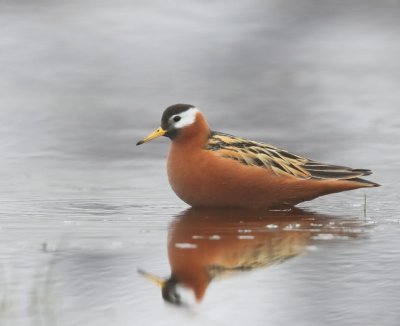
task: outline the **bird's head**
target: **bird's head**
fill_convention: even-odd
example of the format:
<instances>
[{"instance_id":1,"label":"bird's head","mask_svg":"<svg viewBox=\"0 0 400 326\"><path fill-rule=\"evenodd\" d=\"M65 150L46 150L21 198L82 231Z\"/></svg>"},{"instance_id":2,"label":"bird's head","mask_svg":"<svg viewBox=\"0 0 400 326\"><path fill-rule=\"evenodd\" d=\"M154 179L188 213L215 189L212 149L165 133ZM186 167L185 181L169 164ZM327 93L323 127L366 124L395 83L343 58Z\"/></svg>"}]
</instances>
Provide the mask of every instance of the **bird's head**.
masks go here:
<instances>
[{"instance_id":1,"label":"bird's head","mask_svg":"<svg viewBox=\"0 0 400 326\"><path fill-rule=\"evenodd\" d=\"M161 136L165 136L173 140L179 139L181 135L186 134L186 135L198 133L199 128L204 128L208 130L208 126L204 118L200 112L195 106L187 104L174 104L176 105L169 106L163 113L161 121L161 126L146 137L138 142L137 145L143 144Z\"/></svg>"}]
</instances>

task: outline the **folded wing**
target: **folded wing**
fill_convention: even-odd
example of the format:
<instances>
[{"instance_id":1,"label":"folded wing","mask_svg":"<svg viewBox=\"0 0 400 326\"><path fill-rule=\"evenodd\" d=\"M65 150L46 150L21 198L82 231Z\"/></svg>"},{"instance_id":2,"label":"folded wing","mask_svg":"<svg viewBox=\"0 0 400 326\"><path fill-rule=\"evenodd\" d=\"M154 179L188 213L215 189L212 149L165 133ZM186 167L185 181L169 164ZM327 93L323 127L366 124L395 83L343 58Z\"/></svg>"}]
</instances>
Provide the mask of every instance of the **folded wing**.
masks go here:
<instances>
[{"instance_id":1,"label":"folded wing","mask_svg":"<svg viewBox=\"0 0 400 326\"><path fill-rule=\"evenodd\" d=\"M218 132L212 132L207 145L207 149L222 157L232 159L249 166L256 166L267 169L278 175L290 175L302 179L308 179L312 178L319 179L355 179L354 181L370 183L375 186L374 183L357 178L373 173L369 170L365 169L353 169L348 167L326 164L314 161L278 148L268 144L244 139L227 134Z\"/></svg>"}]
</instances>

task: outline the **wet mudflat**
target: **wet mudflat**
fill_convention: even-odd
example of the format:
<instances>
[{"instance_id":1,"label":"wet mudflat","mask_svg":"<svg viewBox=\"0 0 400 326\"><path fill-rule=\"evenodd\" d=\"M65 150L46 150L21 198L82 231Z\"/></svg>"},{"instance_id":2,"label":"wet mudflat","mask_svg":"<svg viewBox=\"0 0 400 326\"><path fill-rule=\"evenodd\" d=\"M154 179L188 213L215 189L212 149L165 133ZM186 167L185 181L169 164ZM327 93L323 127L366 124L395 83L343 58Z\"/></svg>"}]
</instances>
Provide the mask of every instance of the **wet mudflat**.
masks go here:
<instances>
[{"instance_id":1,"label":"wet mudflat","mask_svg":"<svg viewBox=\"0 0 400 326\"><path fill-rule=\"evenodd\" d=\"M399 52L399 5L392 2L374 2L300 1L202 4L191 1L173 6L156 1L132 2L120 0L112 2L2 2L0 13L0 124L0 325L18 325L240 325L244 323L280 325L398 325L400 292L399 141L400 137ZM271 143L317 160L373 170L372 179L384 187L332 195L299 205L299 209L286 212L259 212L239 210L192 210L178 199L169 187L164 164L169 142L165 139L136 148L134 143L158 126L163 108L175 102L193 103L203 110L213 129ZM137 272L138 268L165 281L179 275L192 285L193 293L185 293L175 284L182 301L180 306L165 303L159 288ZM194 304L193 292L201 302Z\"/></svg>"}]
</instances>

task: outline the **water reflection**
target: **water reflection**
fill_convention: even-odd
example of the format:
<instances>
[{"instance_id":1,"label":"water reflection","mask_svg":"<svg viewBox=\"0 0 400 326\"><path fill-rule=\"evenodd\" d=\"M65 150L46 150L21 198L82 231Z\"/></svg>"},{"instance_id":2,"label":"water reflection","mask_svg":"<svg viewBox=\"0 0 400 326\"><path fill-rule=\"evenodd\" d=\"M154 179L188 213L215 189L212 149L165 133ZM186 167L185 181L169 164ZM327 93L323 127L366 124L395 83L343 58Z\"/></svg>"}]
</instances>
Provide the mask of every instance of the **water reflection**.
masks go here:
<instances>
[{"instance_id":1,"label":"water reflection","mask_svg":"<svg viewBox=\"0 0 400 326\"><path fill-rule=\"evenodd\" d=\"M161 287L163 299L168 302L180 305L185 303L180 291L184 289L193 291L195 301L200 302L203 298L210 282L221 277L256 268L264 267L279 263L304 252L312 241L349 238L356 237L363 233L363 227L369 224L364 221L355 219L347 219L319 214L298 209L287 211L270 211L211 209L198 209L190 208L176 217L169 226L168 239L168 252L171 271L171 275L167 280L143 271L138 271L144 276Z\"/></svg>"}]
</instances>

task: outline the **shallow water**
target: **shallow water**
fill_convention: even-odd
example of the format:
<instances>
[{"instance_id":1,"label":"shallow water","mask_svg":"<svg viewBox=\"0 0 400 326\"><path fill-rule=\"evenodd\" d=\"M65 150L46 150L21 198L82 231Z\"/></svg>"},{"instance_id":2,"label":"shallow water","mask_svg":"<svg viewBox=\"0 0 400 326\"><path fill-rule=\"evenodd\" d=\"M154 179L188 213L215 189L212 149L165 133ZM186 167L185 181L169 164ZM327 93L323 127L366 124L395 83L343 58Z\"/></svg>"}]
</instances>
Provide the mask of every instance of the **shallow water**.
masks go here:
<instances>
[{"instance_id":1,"label":"shallow water","mask_svg":"<svg viewBox=\"0 0 400 326\"><path fill-rule=\"evenodd\" d=\"M281 325L399 325L400 275L399 157L400 119L399 3L381 0L378 7L373 1L260 1L207 3L117 0L55 3L47 1L3 1L0 5L0 174L0 325L188 325L238 325L243 323ZM200 106L214 129L274 144L317 160L374 170L371 179L384 187L331 195L300 205L300 211L284 212L206 211L191 210L170 191L165 170L166 138L135 148L135 142L157 127L164 107L177 102L188 102ZM163 302L160 289L138 273L138 269L167 278L181 272L196 280L206 275L212 282L197 287L204 292L201 303L177 306Z\"/></svg>"}]
</instances>

